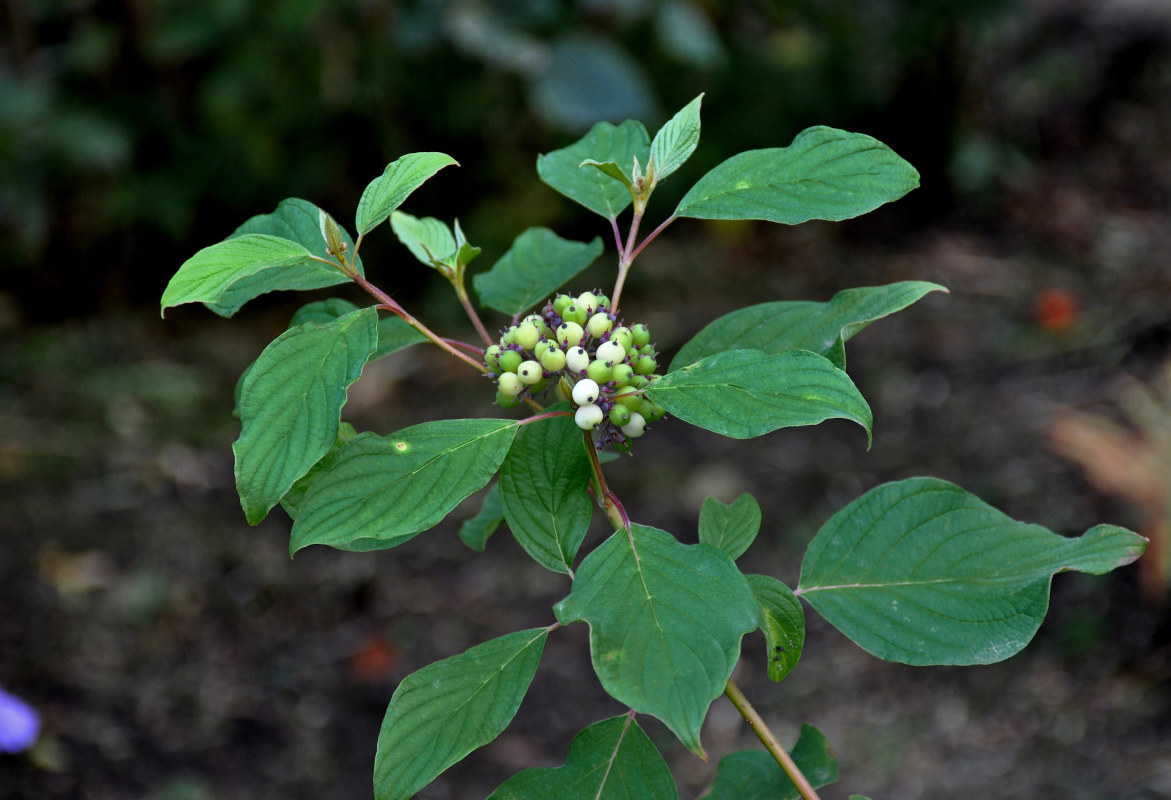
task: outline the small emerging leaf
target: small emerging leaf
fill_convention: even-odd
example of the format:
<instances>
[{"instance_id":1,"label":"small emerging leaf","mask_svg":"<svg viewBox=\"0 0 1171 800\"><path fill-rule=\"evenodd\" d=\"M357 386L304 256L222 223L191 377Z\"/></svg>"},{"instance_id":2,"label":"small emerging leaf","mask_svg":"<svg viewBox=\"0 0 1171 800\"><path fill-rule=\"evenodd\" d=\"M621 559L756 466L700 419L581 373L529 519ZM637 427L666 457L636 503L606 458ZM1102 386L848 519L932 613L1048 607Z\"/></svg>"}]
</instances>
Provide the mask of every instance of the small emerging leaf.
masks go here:
<instances>
[{"instance_id":1,"label":"small emerging leaf","mask_svg":"<svg viewBox=\"0 0 1171 800\"><path fill-rule=\"evenodd\" d=\"M800 603L792 591L780 581L768 576L751 574L745 576L760 606L761 616L760 628L766 639L767 672L771 681L778 682L785 678L797 664L802 654L805 637L805 627L804 614Z\"/></svg>"},{"instance_id":2,"label":"small emerging leaf","mask_svg":"<svg viewBox=\"0 0 1171 800\"><path fill-rule=\"evenodd\" d=\"M720 549L734 561L747 550L758 534L761 521L761 510L755 498L750 493L742 493L732 504L725 504L709 496L704 502L700 512L698 530L700 542Z\"/></svg>"},{"instance_id":3,"label":"small emerging leaf","mask_svg":"<svg viewBox=\"0 0 1171 800\"><path fill-rule=\"evenodd\" d=\"M827 419L840 418L856 422L866 430L869 440L872 421L870 408L849 377L819 354L797 350L775 355L753 350L731 350L713 355L661 377L647 387L646 394L669 413L690 424L733 438L751 438L785 427L819 424Z\"/></svg>"},{"instance_id":4,"label":"small emerging leaf","mask_svg":"<svg viewBox=\"0 0 1171 800\"><path fill-rule=\"evenodd\" d=\"M919 185L919 173L891 149L870 136L819 126L801 132L789 147L753 150L731 157L707 173L682 197L674 216L707 219L757 219L792 225L814 219L837 221L860 215L901 197Z\"/></svg>"},{"instance_id":5,"label":"small emerging leaf","mask_svg":"<svg viewBox=\"0 0 1171 800\"><path fill-rule=\"evenodd\" d=\"M452 265L457 248L454 235L445 223L433 217L418 218L400 211L395 211L390 216L390 224L397 237L421 263L434 268L443 264Z\"/></svg>"},{"instance_id":6,"label":"small emerging leaf","mask_svg":"<svg viewBox=\"0 0 1171 800\"><path fill-rule=\"evenodd\" d=\"M356 216L356 227L359 235L364 235L387 219L405 200L409 195L442 168L459 163L446 154L434 152L408 153L387 165L382 175L369 183L359 200Z\"/></svg>"},{"instance_id":7,"label":"small emerging leaf","mask_svg":"<svg viewBox=\"0 0 1171 800\"><path fill-rule=\"evenodd\" d=\"M632 717L626 714L591 725L574 737L564 766L553 768L531 768L514 775L491 794L488 800L633 800L677 800L677 791L670 771L658 750Z\"/></svg>"},{"instance_id":8,"label":"small emerging leaf","mask_svg":"<svg viewBox=\"0 0 1171 800\"><path fill-rule=\"evenodd\" d=\"M711 790L702 800L799 800L802 794L781 769L771 754L763 750L745 750L732 753L720 760ZM838 765L823 734L817 728L803 723L799 739L789 754L812 786L818 788L835 782L839 779Z\"/></svg>"},{"instance_id":9,"label":"small emerging leaf","mask_svg":"<svg viewBox=\"0 0 1171 800\"><path fill-rule=\"evenodd\" d=\"M525 230L489 271L474 275L473 284L483 304L506 314L515 316L544 300L566 282L587 268L602 252L603 246L600 238L596 237L588 244L564 239L548 229L539 227Z\"/></svg>"},{"instance_id":10,"label":"small emerging leaf","mask_svg":"<svg viewBox=\"0 0 1171 800\"><path fill-rule=\"evenodd\" d=\"M628 119L617 127L605 121L598 123L581 139L567 147L539 156L537 162L537 171L541 180L562 194L607 219L615 219L632 201L629 175L624 175L626 181L620 182L595 168L582 166L583 162L592 161L602 164L612 162L620 168L632 164L635 157L644 162L649 157L650 137L642 123Z\"/></svg>"},{"instance_id":11,"label":"small emerging leaf","mask_svg":"<svg viewBox=\"0 0 1171 800\"><path fill-rule=\"evenodd\" d=\"M1078 538L1064 538L1040 526L1017 522L956 485L933 478L914 478L874 488L831 517L811 542L803 561L798 594L855 643L879 658L916 665L996 663L1015 654L1031 640L1046 615L1052 575L1062 570L1101 574L1139 558L1147 540L1123 528L1100 524Z\"/></svg>"},{"instance_id":12,"label":"small emerging leaf","mask_svg":"<svg viewBox=\"0 0 1171 800\"><path fill-rule=\"evenodd\" d=\"M703 96L702 92L666 123L656 134L650 148L650 156L653 166L653 180L656 185L678 169L693 153L698 143L700 134L700 107Z\"/></svg>"},{"instance_id":13,"label":"small emerging leaf","mask_svg":"<svg viewBox=\"0 0 1171 800\"><path fill-rule=\"evenodd\" d=\"M385 714L377 744L374 773L374 793L377 800L406 800L472 751L494 740L513 718L535 674L549 630L543 627L501 636L458 655L431 664L405 678L394 693Z\"/></svg>"}]
</instances>

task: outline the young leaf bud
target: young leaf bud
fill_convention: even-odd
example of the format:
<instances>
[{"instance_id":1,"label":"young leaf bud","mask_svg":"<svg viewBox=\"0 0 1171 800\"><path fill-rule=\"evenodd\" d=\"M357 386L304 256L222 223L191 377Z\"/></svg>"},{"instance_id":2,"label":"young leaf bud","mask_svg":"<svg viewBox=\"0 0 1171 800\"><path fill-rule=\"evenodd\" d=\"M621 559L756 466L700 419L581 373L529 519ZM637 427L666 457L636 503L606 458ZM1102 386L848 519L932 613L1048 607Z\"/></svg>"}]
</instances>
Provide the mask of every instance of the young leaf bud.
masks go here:
<instances>
[{"instance_id":1,"label":"young leaf bud","mask_svg":"<svg viewBox=\"0 0 1171 800\"><path fill-rule=\"evenodd\" d=\"M590 362L586 371L587 379L595 382L599 384L605 383L611 380L611 373L612 369L609 363L600 359L597 359Z\"/></svg>"},{"instance_id":2,"label":"young leaf bud","mask_svg":"<svg viewBox=\"0 0 1171 800\"><path fill-rule=\"evenodd\" d=\"M603 312L599 312L590 317L586 325L586 329L591 337L600 338L612 328L613 324L608 315Z\"/></svg>"},{"instance_id":3,"label":"young leaf bud","mask_svg":"<svg viewBox=\"0 0 1171 800\"><path fill-rule=\"evenodd\" d=\"M512 350L506 350L499 355L497 360L502 373L515 373L524 359L519 352Z\"/></svg>"},{"instance_id":4,"label":"young leaf bud","mask_svg":"<svg viewBox=\"0 0 1171 800\"><path fill-rule=\"evenodd\" d=\"M557 339L562 348L566 348L579 345L584 335L584 331L580 324L567 320L560 325L557 330Z\"/></svg>"},{"instance_id":5,"label":"young leaf bud","mask_svg":"<svg viewBox=\"0 0 1171 800\"><path fill-rule=\"evenodd\" d=\"M587 431L592 430L603 421L605 415L599 406L590 403L590 404L581 405L575 412L575 423L582 429Z\"/></svg>"},{"instance_id":6,"label":"young leaf bud","mask_svg":"<svg viewBox=\"0 0 1171 800\"><path fill-rule=\"evenodd\" d=\"M559 372L566 364L566 354L562 351L554 346L547 349L539 357L542 367L550 372Z\"/></svg>"},{"instance_id":7,"label":"young leaf bud","mask_svg":"<svg viewBox=\"0 0 1171 800\"><path fill-rule=\"evenodd\" d=\"M581 406L595 403L600 395L600 388L597 382L587 378L577 382L572 391L572 398L575 403Z\"/></svg>"},{"instance_id":8,"label":"young leaf bud","mask_svg":"<svg viewBox=\"0 0 1171 800\"><path fill-rule=\"evenodd\" d=\"M650 340L650 333L648 327L644 324L640 323L632 326L631 330L634 346L641 347L647 345Z\"/></svg>"},{"instance_id":9,"label":"young leaf bud","mask_svg":"<svg viewBox=\"0 0 1171 800\"><path fill-rule=\"evenodd\" d=\"M511 372L507 372L502 374L498 380L498 388L499 392L507 397L511 397L515 398L523 390L524 385L519 376Z\"/></svg>"},{"instance_id":10,"label":"young leaf bud","mask_svg":"<svg viewBox=\"0 0 1171 800\"><path fill-rule=\"evenodd\" d=\"M596 350L596 358L612 366L620 363L624 361L626 357L626 352L621 343L614 341L608 341L599 345Z\"/></svg>"},{"instance_id":11,"label":"young leaf bud","mask_svg":"<svg viewBox=\"0 0 1171 800\"><path fill-rule=\"evenodd\" d=\"M621 426L622 433L631 438L637 438L644 434L646 425L646 421L640 413L632 412L629 420L626 424Z\"/></svg>"},{"instance_id":12,"label":"young leaf bud","mask_svg":"<svg viewBox=\"0 0 1171 800\"><path fill-rule=\"evenodd\" d=\"M562 401L563 400L567 402L572 400L572 384L563 376L558 380L557 393Z\"/></svg>"},{"instance_id":13,"label":"young leaf bud","mask_svg":"<svg viewBox=\"0 0 1171 800\"><path fill-rule=\"evenodd\" d=\"M587 369L590 362L590 358L587 351L583 348L579 346L570 347L566 352L565 366L576 376Z\"/></svg>"},{"instance_id":14,"label":"young leaf bud","mask_svg":"<svg viewBox=\"0 0 1171 800\"><path fill-rule=\"evenodd\" d=\"M543 370L542 366L539 362L532 360L526 360L521 363L518 368L516 373L523 384L531 386L541 380L543 376Z\"/></svg>"}]
</instances>

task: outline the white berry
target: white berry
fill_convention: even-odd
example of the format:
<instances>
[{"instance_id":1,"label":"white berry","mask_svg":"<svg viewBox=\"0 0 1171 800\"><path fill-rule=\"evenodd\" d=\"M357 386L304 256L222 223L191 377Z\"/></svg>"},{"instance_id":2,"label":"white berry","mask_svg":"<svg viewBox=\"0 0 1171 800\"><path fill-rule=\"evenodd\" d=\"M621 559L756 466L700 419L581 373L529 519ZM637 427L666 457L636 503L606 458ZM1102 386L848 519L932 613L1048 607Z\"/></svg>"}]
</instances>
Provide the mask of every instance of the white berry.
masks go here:
<instances>
[{"instance_id":1,"label":"white berry","mask_svg":"<svg viewBox=\"0 0 1171 800\"><path fill-rule=\"evenodd\" d=\"M594 403L600 395L600 387L596 382L587 378L577 382L573 389L572 394L574 402L581 406L585 406Z\"/></svg>"},{"instance_id":2,"label":"white berry","mask_svg":"<svg viewBox=\"0 0 1171 800\"><path fill-rule=\"evenodd\" d=\"M603 421L604 413L600 407L594 404L591 403L579 406L575 414L575 423L582 429L587 431L592 430Z\"/></svg>"}]
</instances>

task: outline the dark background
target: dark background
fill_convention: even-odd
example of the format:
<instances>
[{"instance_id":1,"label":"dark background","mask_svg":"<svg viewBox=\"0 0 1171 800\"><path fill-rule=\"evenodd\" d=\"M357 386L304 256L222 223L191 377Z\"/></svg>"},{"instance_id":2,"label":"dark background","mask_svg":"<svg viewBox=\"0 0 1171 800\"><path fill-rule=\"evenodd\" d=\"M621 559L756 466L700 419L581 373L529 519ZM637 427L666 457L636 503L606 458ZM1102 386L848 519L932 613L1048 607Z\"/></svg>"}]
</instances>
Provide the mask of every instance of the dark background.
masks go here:
<instances>
[{"instance_id":1,"label":"dark background","mask_svg":"<svg viewBox=\"0 0 1171 800\"><path fill-rule=\"evenodd\" d=\"M547 624L567 582L529 562L504 531L477 557L454 536L471 503L434 530L390 552L351 555L314 548L287 559L288 520L279 511L255 529L246 526L232 487L232 389L237 376L306 298L267 295L229 321L187 305L158 318L157 297L182 260L288 196L306 197L346 223L365 184L403 152L439 149L460 161L411 196L404 211L460 221L488 268L523 228L545 224L574 239L608 234L598 220L536 181L535 155L568 144L597 119L641 118L651 130L703 91L703 137L694 158L655 195L651 223L710 166L741 150L785 145L805 126L823 123L875 135L920 168L922 189L857 221L801 225L677 223L639 259L623 301L627 316L647 322L667 356L710 319L744 304L776 299L827 300L840 289L916 278L949 286L850 342L850 371L875 410L875 447L842 422L734 443L666 420L607 473L634 518L692 540L702 499L753 491L764 508L764 530L742 564L795 584L804 545L832 512L877 483L923 473L955 481L1016 517L1071 535L1106 520L1162 536L1162 494L1141 504L1102 489L1054 449L1053 424L1074 407L1129 430L1091 451L1100 472L1112 458L1166 489L1171 469L1171 399L1162 370L1171 338L1171 11L1163 1L951 3L935 0L665 2L521 0L112 2L8 0L0 43L0 683L43 714L44 734L32 752L0 758L0 798L368 798L377 726L398 680L426 664L520 627ZM804 720L821 727L837 750L844 778L823 797L1171 798L1171 664L1164 570L1134 566L1105 577L1058 575L1049 618L1026 653L993 667L918 669L873 660L812 615L804 662L779 686L765 680L760 636L748 636L738 681L789 744ZM601 694L590 671L584 625L553 636L529 696L506 734L444 775L420 797L482 797L516 769L561 763L574 732L622 709ZM442 354L418 347L372 365L351 392L346 418L383 433L442 415L490 415L488 392ZM381 229L362 247L368 275L446 335L473 336L443 283ZM704 734L710 764L685 754L654 719L643 723L668 756L685 799L701 794L720 755L755 743L729 704L718 700ZM574 288L610 285L613 267L603 258Z\"/></svg>"}]
</instances>

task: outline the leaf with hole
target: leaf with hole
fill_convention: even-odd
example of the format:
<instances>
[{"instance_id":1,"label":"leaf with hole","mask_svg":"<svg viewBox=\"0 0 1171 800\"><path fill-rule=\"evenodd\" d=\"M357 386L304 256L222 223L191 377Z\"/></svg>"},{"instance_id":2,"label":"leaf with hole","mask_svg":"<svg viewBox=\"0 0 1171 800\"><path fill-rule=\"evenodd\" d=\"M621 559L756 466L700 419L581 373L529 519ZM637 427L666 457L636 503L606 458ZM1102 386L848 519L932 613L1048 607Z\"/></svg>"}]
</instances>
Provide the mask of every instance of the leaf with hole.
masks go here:
<instances>
[{"instance_id":1,"label":"leaf with hole","mask_svg":"<svg viewBox=\"0 0 1171 800\"><path fill-rule=\"evenodd\" d=\"M879 658L916 665L994 663L1016 654L1031 640L1046 615L1052 576L1062 570L1101 574L1136 560L1142 553L1147 540L1130 531L1111 525L1098 525L1077 538L1062 537L1042 527L1016 521L956 485L934 478L915 478L879 486L852 502L828 520L812 541L804 557L797 594L858 645Z\"/></svg>"}]
</instances>

